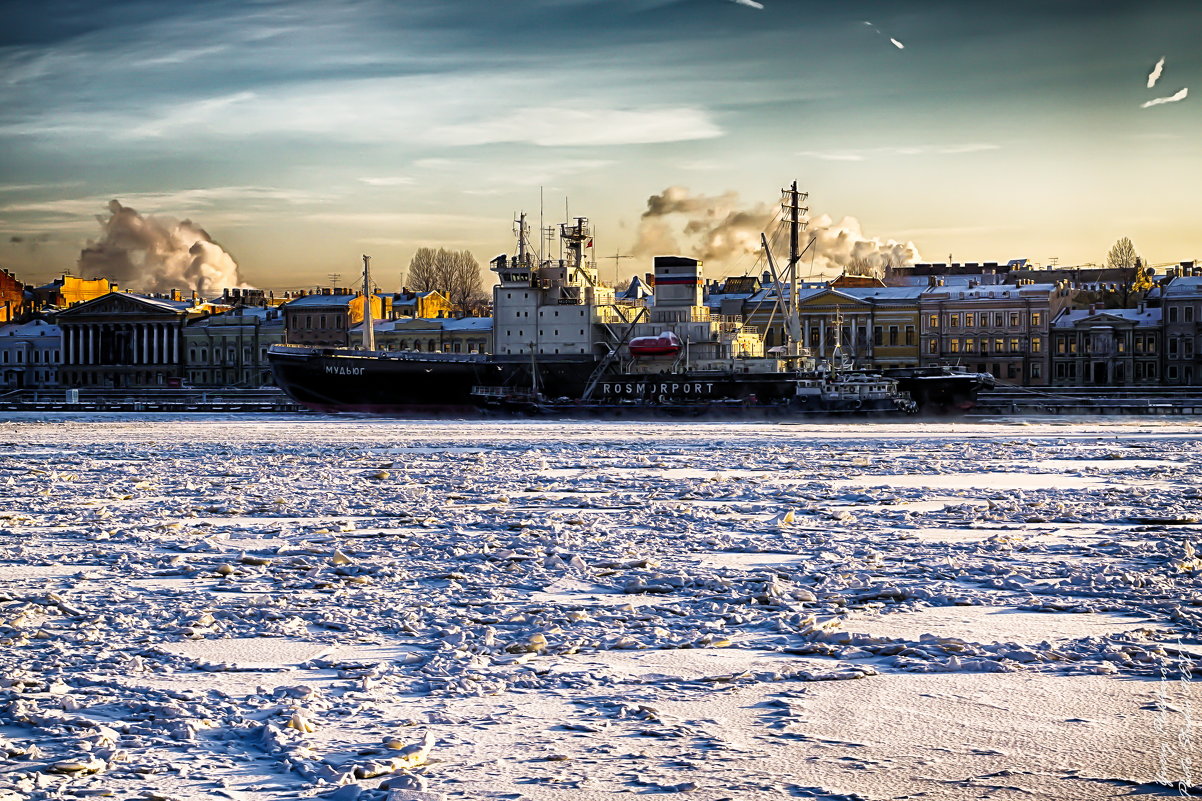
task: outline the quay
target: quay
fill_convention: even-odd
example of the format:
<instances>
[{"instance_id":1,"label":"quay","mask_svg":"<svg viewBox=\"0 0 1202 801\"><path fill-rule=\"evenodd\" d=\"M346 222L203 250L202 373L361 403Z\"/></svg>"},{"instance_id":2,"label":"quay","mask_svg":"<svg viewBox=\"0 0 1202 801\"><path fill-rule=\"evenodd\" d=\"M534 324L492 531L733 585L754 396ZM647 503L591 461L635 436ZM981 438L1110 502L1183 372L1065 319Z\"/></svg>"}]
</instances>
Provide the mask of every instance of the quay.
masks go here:
<instances>
[{"instance_id":1,"label":"quay","mask_svg":"<svg viewBox=\"0 0 1202 801\"><path fill-rule=\"evenodd\" d=\"M1040 388L1000 385L995 389L981 392L978 396L976 406L971 410L971 414L1004 415L1202 415L1202 387L1191 386L1171 387L1118 388L1098 387L1056 387Z\"/></svg>"},{"instance_id":2,"label":"quay","mask_svg":"<svg viewBox=\"0 0 1202 801\"><path fill-rule=\"evenodd\" d=\"M121 412L199 412L272 413L305 411L302 407L277 388L267 387L256 389L231 389L209 390L164 388L160 389L141 388L128 390L116 389L21 390L0 394L0 411Z\"/></svg>"}]
</instances>

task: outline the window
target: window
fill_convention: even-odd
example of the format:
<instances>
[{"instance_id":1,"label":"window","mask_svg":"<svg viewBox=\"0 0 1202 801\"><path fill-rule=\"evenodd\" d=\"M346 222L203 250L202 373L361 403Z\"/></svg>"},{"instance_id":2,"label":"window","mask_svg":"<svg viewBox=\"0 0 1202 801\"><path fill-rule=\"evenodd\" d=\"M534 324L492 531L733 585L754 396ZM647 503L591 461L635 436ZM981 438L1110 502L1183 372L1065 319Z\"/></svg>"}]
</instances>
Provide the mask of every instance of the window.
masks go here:
<instances>
[{"instance_id":1,"label":"window","mask_svg":"<svg viewBox=\"0 0 1202 801\"><path fill-rule=\"evenodd\" d=\"M1116 345L1118 353L1125 353L1127 350L1126 344L1127 345L1125 337L1120 336L1116 338Z\"/></svg>"},{"instance_id":2,"label":"window","mask_svg":"<svg viewBox=\"0 0 1202 801\"><path fill-rule=\"evenodd\" d=\"M951 353L958 354L960 351L960 342L961 342L959 338L952 338L949 342L949 349Z\"/></svg>"},{"instance_id":3,"label":"window","mask_svg":"<svg viewBox=\"0 0 1202 801\"><path fill-rule=\"evenodd\" d=\"M1076 354L1078 350L1078 344L1076 339L1071 339L1068 344L1070 354Z\"/></svg>"},{"instance_id":4,"label":"window","mask_svg":"<svg viewBox=\"0 0 1202 801\"><path fill-rule=\"evenodd\" d=\"M995 323L995 327L1000 328L1004 326L1004 318L1003 313L999 312L994 315Z\"/></svg>"},{"instance_id":5,"label":"window","mask_svg":"<svg viewBox=\"0 0 1202 801\"><path fill-rule=\"evenodd\" d=\"M906 345L911 346L916 345L916 332L914 326L906 325Z\"/></svg>"},{"instance_id":6,"label":"window","mask_svg":"<svg viewBox=\"0 0 1202 801\"><path fill-rule=\"evenodd\" d=\"M1168 307L1168 322L1173 323L1178 322L1178 309L1176 306Z\"/></svg>"},{"instance_id":7,"label":"window","mask_svg":"<svg viewBox=\"0 0 1202 801\"><path fill-rule=\"evenodd\" d=\"M1037 327L1041 325L1042 321L1042 314L1039 312L1032 312L1030 316L1030 325L1033 327Z\"/></svg>"},{"instance_id":8,"label":"window","mask_svg":"<svg viewBox=\"0 0 1202 801\"><path fill-rule=\"evenodd\" d=\"M873 331L873 342L874 346L882 346L884 342L884 337L883 328L880 326L874 326Z\"/></svg>"},{"instance_id":9,"label":"window","mask_svg":"<svg viewBox=\"0 0 1202 801\"><path fill-rule=\"evenodd\" d=\"M1155 354L1157 351L1156 344L1156 340L1154 335L1148 335L1146 339L1146 348L1148 354Z\"/></svg>"},{"instance_id":10,"label":"window","mask_svg":"<svg viewBox=\"0 0 1202 801\"><path fill-rule=\"evenodd\" d=\"M1194 308L1191 306L1185 306L1184 309L1184 318L1183 320L1185 323L1189 323L1193 322L1194 316Z\"/></svg>"},{"instance_id":11,"label":"window","mask_svg":"<svg viewBox=\"0 0 1202 801\"><path fill-rule=\"evenodd\" d=\"M1032 379L1036 379L1041 378L1041 374L1042 372L1040 363L1036 362L1029 365L1029 374Z\"/></svg>"},{"instance_id":12,"label":"window","mask_svg":"<svg viewBox=\"0 0 1202 801\"><path fill-rule=\"evenodd\" d=\"M1183 357L1188 359L1193 358L1193 339L1186 339L1182 341L1183 347Z\"/></svg>"},{"instance_id":13,"label":"window","mask_svg":"<svg viewBox=\"0 0 1202 801\"><path fill-rule=\"evenodd\" d=\"M1135 353L1143 353L1144 349L1144 340L1143 336L1136 336L1134 343L1134 349Z\"/></svg>"},{"instance_id":14,"label":"window","mask_svg":"<svg viewBox=\"0 0 1202 801\"><path fill-rule=\"evenodd\" d=\"M1178 347L1179 343L1177 339L1176 338L1168 340L1168 353L1169 357L1174 358L1178 357Z\"/></svg>"},{"instance_id":15,"label":"window","mask_svg":"<svg viewBox=\"0 0 1202 801\"><path fill-rule=\"evenodd\" d=\"M960 325L960 314L951 314L949 318L949 323L950 327L954 328L958 328Z\"/></svg>"},{"instance_id":16,"label":"window","mask_svg":"<svg viewBox=\"0 0 1202 801\"><path fill-rule=\"evenodd\" d=\"M1178 377L1178 368L1173 365L1169 365L1166 372L1168 378L1175 381Z\"/></svg>"},{"instance_id":17,"label":"window","mask_svg":"<svg viewBox=\"0 0 1202 801\"><path fill-rule=\"evenodd\" d=\"M1042 352L1042 337L1032 337L1031 342L1031 352L1037 354Z\"/></svg>"},{"instance_id":18,"label":"window","mask_svg":"<svg viewBox=\"0 0 1202 801\"><path fill-rule=\"evenodd\" d=\"M965 353L974 353L976 349L976 338L969 338L965 340Z\"/></svg>"},{"instance_id":19,"label":"window","mask_svg":"<svg viewBox=\"0 0 1202 801\"><path fill-rule=\"evenodd\" d=\"M965 326L970 328L975 326L975 320L976 316L975 313L965 313Z\"/></svg>"},{"instance_id":20,"label":"window","mask_svg":"<svg viewBox=\"0 0 1202 801\"><path fill-rule=\"evenodd\" d=\"M895 325L889 327L889 346L897 346L899 343L899 327Z\"/></svg>"},{"instance_id":21,"label":"window","mask_svg":"<svg viewBox=\"0 0 1202 801\"><path fill-rule=\"evenodd\" d=\"M1019 327L1020 323L1020 314L1017 312L1011 312L1009 315L1009 323L1010 327L1015 328Z\"/></svg>"},{"instance_id":22,"label":"window","mask_svg":"<svg viewBox=\"0 0 1202 801\"><path fill-rule=\"evenodd\" d=\"M1005 344L1003 338L997 337L994 341L994 353L1003 353Z\"/></svg>"},{"instance_id":23,"label":"window","mask_svg":"<svg viewBox=\"0 0 1202 801\"><path fill-rule=\"evenodd\" d=\"M928 347L927 349L929 354L936 354L938 351L938 339L934 338L930 338L928 342Z\"/></svg>"},{"instance_id":24,"label":"window","mask_svg":"<svg viewBox=\"0 0 1202 801\"><path fill-rule=\"evenodd\" d=\"M928 320L928 324L930 328L935 329L939 327L939 314L930 314Z\"/></svg>"},{"instance_id":25,"label":"window","mask_svg":"<svg viewBox=\"0 0 1202 801\"><path fill-rule=\"evenodd\" d=\"M1009 348L1011 353L1016 353L1020 352L1020 339L1017 337L1012 337L1009 341Z\"/></svg>"}]
</instances>

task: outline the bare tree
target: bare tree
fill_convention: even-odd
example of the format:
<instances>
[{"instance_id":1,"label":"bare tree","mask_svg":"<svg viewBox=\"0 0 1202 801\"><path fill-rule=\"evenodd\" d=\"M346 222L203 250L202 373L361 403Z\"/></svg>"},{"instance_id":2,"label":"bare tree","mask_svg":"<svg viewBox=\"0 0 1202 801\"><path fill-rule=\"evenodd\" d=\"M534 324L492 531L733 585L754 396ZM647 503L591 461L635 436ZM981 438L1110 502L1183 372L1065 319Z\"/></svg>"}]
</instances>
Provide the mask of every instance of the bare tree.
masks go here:
<instances>
[{"instance_id":1,"label":"bare tree","mask_svg":"<svg viewBox=\"0 0 1202 801\"><path fill-rule=\"evenodd\" d=\"M412 291L428 291L438 289L439 279L437 265L437 259L438 251L427 247L418 248L411 261L408 272L406 287Z\"/></svg>"},{"instance_id":2,"label":"bare tree","mask_svg":"<svg viewBox=\"0 0 1202 801\"><path fill-rule=\"evenodd\" d=\"M1121 269L1123 278L1112 291L1105 293L1104 300L1108 307L1128 308L1144 297L1153 286L1152 277L1153 271L1145 267L1142 259L1136 252L1133 244L1129 238L1123 237L1114 244L1107 254L1106 263L1107 268Z\"/></svg>"},{"instance_id":3,"label":"bare tree","mask_svg":"<svg viewBox=\"0 0 1202 801\"><path fill-rule=\"evenodd\" d=\"M436 250L424 247L418 249L411 261L408 273L409 288L413 291L439 291L462 313L478 308L485 297L479 264L469 250L453 251L442 248Z\"/></svg>"},{"instance_id":4,"label":"bare tree","mask_svg":"<svg viewBox=\"0 0 1202 801\"><path fill-rule=\"evenodd\" d=\"M1133 244L1129 238L1123 237L1114 244L1109 251L1106 258L1106 266L1110 268L1135 268L1139 259Z\"/></svg>"}]
</instances>

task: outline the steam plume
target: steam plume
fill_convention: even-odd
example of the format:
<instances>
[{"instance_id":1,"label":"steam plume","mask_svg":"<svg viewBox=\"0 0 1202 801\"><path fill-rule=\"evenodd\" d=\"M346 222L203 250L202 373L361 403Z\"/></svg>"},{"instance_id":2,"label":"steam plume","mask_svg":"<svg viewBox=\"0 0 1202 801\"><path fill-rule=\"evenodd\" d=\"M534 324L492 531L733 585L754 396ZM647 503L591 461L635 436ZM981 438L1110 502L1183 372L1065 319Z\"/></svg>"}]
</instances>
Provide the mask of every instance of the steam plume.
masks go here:
<instances>
[{"instance_id":1,"label":"steam plume","mask_svg":"<svg viewBox=\"0 0 1202 801\"><path fill-rule=\"evenodd\" d=\"M641 217L638 240L634 248L635 254L643 258L671 253L691 256L729 270L746 267L745 258L757 256L761 250L760 233L769 231L778 209L765 203L741 209L737 193L729 192L714 196L692 195L686 188L674 186L648 198L646 210ZM817 275L830 275L846 271L863 274L881 274L887 266L910 263L920 258L915 245L909 242L884 241L864 235L858 220L847 216L836 223L827 214L811 218L802 239L803 246L811 237L815 240L803 260L813 259L813 272Z\"/></svg>"},{"instance_id":2,"label":"steam plume","mask_svg":"<svg viewBox=\"0 0 1202 801\"><path fill-rule=\"evenodd\" d=\"M1161 76L1166 58L1161 57L1147 78L1147 88L1153 88Z\"/></svg>"},{"instance_id":3,"label":"steam plume","mask_svg":"<svg viewBox=\"0 0 1202 801\"><path fill-rule=\"evenodd\" d=\"M211 239L207 232L189 220L178 221L167 217L145 216L113 199L108 205L109 216L97 216L104 233L101 239L90 243L81 251L78 266L81 275L106 277L124 286L147 291L165 291L173 289L195 290L202 298L218 294L225 288L251 288L243 280L234 259Z\"/></svg>"}]
</instances>

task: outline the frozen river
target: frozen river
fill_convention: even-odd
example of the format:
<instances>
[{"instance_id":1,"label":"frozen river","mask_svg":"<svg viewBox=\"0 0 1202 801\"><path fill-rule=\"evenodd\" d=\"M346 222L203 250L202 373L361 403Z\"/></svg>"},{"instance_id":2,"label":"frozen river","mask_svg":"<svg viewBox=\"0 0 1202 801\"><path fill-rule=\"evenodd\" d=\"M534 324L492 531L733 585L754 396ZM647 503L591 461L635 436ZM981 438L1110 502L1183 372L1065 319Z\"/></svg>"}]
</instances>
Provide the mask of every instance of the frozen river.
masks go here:
<instances>
[{"instance_id":1,"label":"frozen river","mask_svg":"<svg viewBox=\"0 0 1202 801\"><path fill-rule=\"evenodd\" d=\"M303 417L29 416L0 417L0 800L101 797L162 799L601 799L646 795L700 799L1092 799L1202 795L1202 559L1202 423L1133 419L831 425L417 421Z\"/></svg>"}]
</instances>

